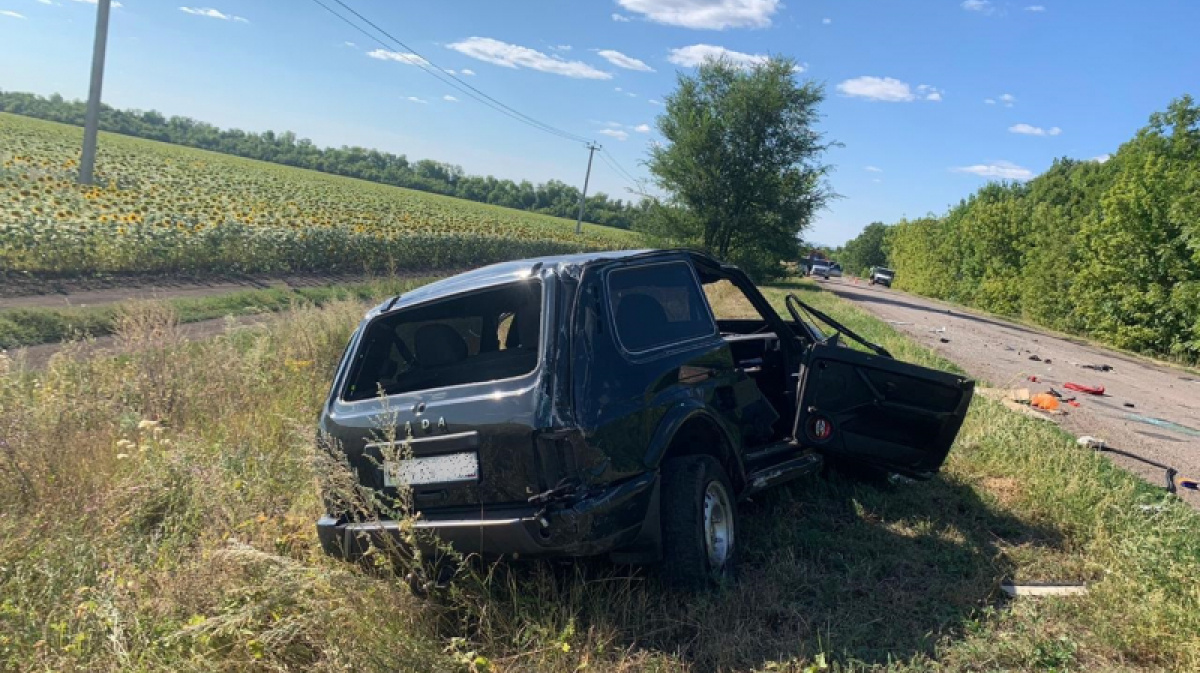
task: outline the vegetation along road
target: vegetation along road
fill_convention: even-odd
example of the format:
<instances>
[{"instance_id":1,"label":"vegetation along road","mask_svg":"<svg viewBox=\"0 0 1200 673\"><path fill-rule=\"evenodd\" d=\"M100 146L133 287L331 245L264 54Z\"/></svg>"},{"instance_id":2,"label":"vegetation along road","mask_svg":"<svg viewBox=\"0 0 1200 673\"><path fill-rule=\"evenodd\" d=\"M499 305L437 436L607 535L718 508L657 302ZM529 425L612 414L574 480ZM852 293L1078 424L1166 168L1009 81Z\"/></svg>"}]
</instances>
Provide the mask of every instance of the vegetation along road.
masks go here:
<instances>
[{"instance_id":1,"label":"vegetation along road","mask_svg":"<svg viewBox=\"0 0 1200 673\"><path fill-rule=\"evenodd\" d=\"M821 285L938 352L987 385L1011 388L1028 388L1034 394L1053 388L1068 397L1075 396L1079 406L1061 405L1066 415L1052 417L1074 435L1104 438L1109 446L1175 467L1185 477L1200 478L1200 377L1183 370L1123 354L989 316L964 311L958 307L894 290L868 286L848 279L830 279ZM1164 471L1129 458L1113 455L1115 461L1154 483L1165 484ZM1105 389L1103 396L1074 392L1063 387L1067 381ZM1194 506L1200 506L1200 493L1183 489L1179 492Z\"/></svg>"}]
</instances>

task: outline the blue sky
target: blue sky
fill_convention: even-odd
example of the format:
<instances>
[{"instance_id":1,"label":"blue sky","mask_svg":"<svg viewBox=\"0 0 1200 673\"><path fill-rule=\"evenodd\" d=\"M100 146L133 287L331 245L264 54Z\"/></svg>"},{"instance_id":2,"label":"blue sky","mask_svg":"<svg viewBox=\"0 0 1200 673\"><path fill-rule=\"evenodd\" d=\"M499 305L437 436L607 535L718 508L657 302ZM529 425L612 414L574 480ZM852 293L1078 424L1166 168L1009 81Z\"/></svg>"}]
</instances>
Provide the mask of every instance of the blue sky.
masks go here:
<instances>
[{"instance_id":1,"label":"blue sky","mask_svg":"<svg viewBox=\"0 0 1200 673\"><path fill-rule=\"evenodd\" d=\"M749 62L762 54L787 54L805 65L800 76L826 84L822 131L845 146L829 153L832 187L843 196L818 218L806 238L838 245L869 223L941 212L991 178L1025 179L1046 169L1055 157L1094 158L1110 153L1172 99L1185 93L1200 94L1200 0L383 0L345 1L442 68L529 116L602 143L618 164L640 178L661 100L699 57L722 51ZM588 152L581 146L510 120L424 73L405 49L378 44L338 22L311 0L122 0L112 17L104 101L117 107L150 108L250 130L292 130L322 145L355 144L460 164L471 173L581 184ZM86 92L96 0L0 0L0 88L83 98ZM590 190L626 196L627 179L598 159Z\"/></svg>"}]
</instances>

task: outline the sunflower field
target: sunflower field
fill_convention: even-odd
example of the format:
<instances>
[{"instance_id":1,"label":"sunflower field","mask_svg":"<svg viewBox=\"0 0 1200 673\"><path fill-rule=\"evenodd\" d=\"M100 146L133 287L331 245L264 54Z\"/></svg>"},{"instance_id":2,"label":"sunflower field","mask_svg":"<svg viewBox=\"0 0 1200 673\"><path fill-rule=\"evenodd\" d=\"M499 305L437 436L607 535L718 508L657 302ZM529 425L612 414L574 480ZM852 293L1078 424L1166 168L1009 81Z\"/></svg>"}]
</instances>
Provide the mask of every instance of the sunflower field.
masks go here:
<instances>
[{"instance_id":1,"label":"sunflower field","mask_svg":"<svg viewBox=\"0 0 1200 673\"><path fill-rule=\"evenodd\" d=\"M638 247L636 233L588 224L578 237L572 221L289 167L112 134L101 134L94 186L76 185L81 132L79 128L0 113L0 271L59 277L100 274L361 272L472 266L508 259L576 251Z\"/></svg>"}]
</instances>

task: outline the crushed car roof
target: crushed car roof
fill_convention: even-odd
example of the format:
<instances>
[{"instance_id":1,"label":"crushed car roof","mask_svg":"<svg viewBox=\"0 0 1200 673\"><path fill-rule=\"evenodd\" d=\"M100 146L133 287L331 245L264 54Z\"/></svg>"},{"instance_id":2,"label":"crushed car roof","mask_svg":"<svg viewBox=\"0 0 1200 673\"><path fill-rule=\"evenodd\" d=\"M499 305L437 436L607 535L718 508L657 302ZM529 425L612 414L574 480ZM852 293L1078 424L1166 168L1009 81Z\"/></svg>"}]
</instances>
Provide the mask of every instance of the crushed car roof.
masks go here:
<instances>
[{"instance_id":1,"label":"crushed car roof","mask_svg":"<svg viewBox=\"0 0 1200 673\"><path fill-rule=\"evenodd\" d=\"M470 290L496 285L530 276L536 268L557 270L565 267L586 265L598 261L621 259L644 255L691 251L639 249L632 250L599 251L529 258L493 264L452 276L415 289L380 304L369 312L368 316L421 303L430 299L451 295Z\"/></svg>"}]
</instances>

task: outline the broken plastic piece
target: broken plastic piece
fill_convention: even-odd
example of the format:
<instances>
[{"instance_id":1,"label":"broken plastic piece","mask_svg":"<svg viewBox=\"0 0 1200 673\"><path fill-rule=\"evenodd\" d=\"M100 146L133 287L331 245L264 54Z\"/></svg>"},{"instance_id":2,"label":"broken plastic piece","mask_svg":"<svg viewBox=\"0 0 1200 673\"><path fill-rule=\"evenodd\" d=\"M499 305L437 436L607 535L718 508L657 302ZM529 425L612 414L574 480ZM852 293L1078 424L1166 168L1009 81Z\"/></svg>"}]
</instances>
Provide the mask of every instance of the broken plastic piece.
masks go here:
<instances>
[{"instance_id":1,"label":"broken plastic piece","mask_svg":"<svg viewBox=\"0 0 1200 673\"><path fill-rule=\"evenodd\" d=\"M1078 444L1087 448L1098 450L1103 450L1107 445L1105 441L1094 437L1085 435L1078 438L1077 441Z\"/></svg>"},{"instance_id":2,"label":"broken plastic piece","mask_svg":"<svg viewBox=\"0 0 1200 673\"><path fill-rule=\"evenodd\" d=\"M1000 588L1011 597L1036 596L1058 596L1083 595L1088 592L1087 586L1081 583L1037 583L1016 585L1009 582L1003 582Z\"/></svg>"},{"instance_id":3,"label":"broken plastic piece","mask_svg":"<svg viewBox=\"0 0 1200 673\"><path fill-rule=\"evenodd\" d=\"M1035 408L1050 411L1054 411L1058 409L1060 405L1059 400L1052 395L1045 393L1040 393L1033 396L1030 401L1030 405Z\"/></svg>"}]
</instances>

